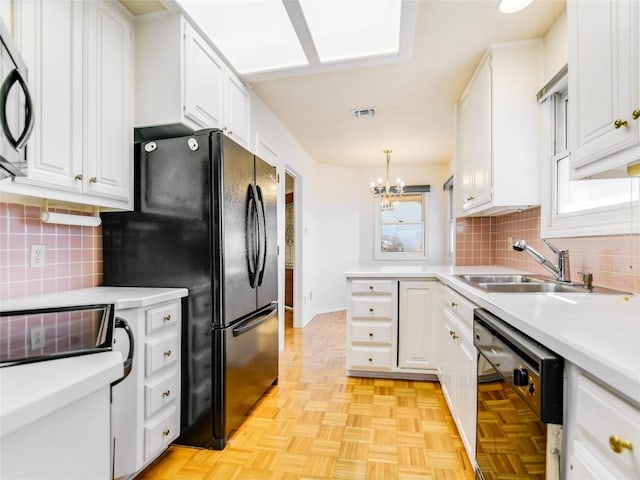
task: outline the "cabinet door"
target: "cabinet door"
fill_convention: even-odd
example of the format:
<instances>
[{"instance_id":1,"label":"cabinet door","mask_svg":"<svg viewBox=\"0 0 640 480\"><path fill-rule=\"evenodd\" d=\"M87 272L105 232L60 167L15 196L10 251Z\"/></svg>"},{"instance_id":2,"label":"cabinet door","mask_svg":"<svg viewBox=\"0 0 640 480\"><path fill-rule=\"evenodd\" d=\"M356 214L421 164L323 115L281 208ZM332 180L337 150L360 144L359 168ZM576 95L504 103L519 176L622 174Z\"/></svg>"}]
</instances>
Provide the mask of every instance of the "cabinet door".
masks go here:
<instances>
[{"instance_id":1,"label":"cabinet door","mask_svg":"<svg viewBox=\"0 0 640 480\"><path fill-rule=\"evenodd\" d=\"M184 63L184 116L202 128L222 128L224 124L224 107L223 98L224 76L225 72L224 65L204 39L186 23L185 28Z\"/></svg>"},{"instance_id":2,"label":"cabinet door","mask_svg":"<svg viewBox=\"0 0 640 480\"><path fill-rule=\"evenodd\" d=\"M491 101L491 69L489 56L481 65L476 73L460 106L460 121L459 132L461 139L460 147L461 151L462 195L461 203L464 211L468 210L491 201L491 164L492 160L491 139L492 132Z\"/></svg>"},{"instance_id":3,"label":"cabinet door","mask_svg":"<svg viewBox=\"0 0 640 480\"><path fill-rule=\"evenodd\" d=\"M440 369L440 380L443 393L454 418L456 417L456 380L457 346L453 336L457 327L457 322L451 312L447 308L444 311L444 317L440 323L440 344L438 348Z\"/></svg>"},{"instance_id":4,"label":"cabinet door","mask_svg":"<svg viewBox=\"0 0 640 480\"><path fill-rule=\"evenodd\" d=\"M249 121L250 101L249 92L242 82L229 72L226 78L226 90L225 94L226 100L225 125L226 133L237 142L247 147L249 140Z\"/></svg>"},{"instance_id":5,"label":"cabinet door","mask_svg":"<svg viewBox=\"0 0 640 480\"><path fill-rule=\"evenodd\" d=\"M470 459L475 459L477 400L477 352L476 347L472 344L471 332L465 333L461 328L458 333L459 337L458 341L457 384L457 424L462 440Z\"/></svg>"},{"instance_id":6,"label":"cabinet door","mask_svg":"<svg viewBox=\"0 0 640 480\"><path fill-rule=\"evenodd\" d=\"M27 146L28 168L28 179L19 179L20 183L43 184L66 190L82 191L82 140L83 130L82 113L83 87L82 83L83 53L82 49L83 27L83 9L86 3L73 1L39 1L17 2L15 11L17 28L16 39L28 68L28 79L34 103L35 117L34 132Z\"/></svg>"},{"instance_id":7,"label":"cabinet door","mask_svg":"<svg viewBox=\"0 0 640 480\"><path fill-rule=\"evenodd\" d=\"M640 54L638 26L640 6L637 1L615 0L591 2L573 1L568 2L569 55L569 68L571 75L569 86L569 99L572 152L571 160L573 168L582 167L637 145L639 141L640 119L633 119L633 110L640 112L640 95L639 62ZM624 166L631 161L640 159L639 151L633 148L616 162Z\"/></svg>"},{"instance_id":8,"label":"cabinet door","mask_svg":"<svg viewBox=\"0 0 640 480\"><path fill-rule=\"evenodd\" d=\"M439 305L437 291L438 282L420 281L400 282L399 336L398 353L398 364L399 368L420 369L436 369L437 343L437 323L436 314Z\"/></svg>"},{"instance_id":9,"label":"cabinet door","mask_svg":"<svg viewBox=\"0 0 640 480\"><path fill-rule=\"evenodd\" d=\"M110 2L87 2L86 74L86 130L85 155L86 162L83 178L84 192L128 201L131 196L131 177L133 165L133 127L131 111L131 23L116 3Z\"/></svg>"}]
</instances>

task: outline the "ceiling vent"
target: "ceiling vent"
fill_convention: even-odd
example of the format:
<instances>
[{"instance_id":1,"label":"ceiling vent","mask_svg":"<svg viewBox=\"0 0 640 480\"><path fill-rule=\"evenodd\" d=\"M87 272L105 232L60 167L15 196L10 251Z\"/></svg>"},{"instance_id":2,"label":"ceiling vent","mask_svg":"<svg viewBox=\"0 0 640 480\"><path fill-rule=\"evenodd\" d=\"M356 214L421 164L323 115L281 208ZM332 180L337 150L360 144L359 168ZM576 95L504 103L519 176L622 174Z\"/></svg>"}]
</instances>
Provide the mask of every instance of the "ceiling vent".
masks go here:
<instances>
[{"instance_id":1,"label":"ceiling vent","mask_svg":"<svg viewBox=\"0 0 640 480\"><path fill-rule=\"evenodd\" d=\"M377 113L375 108L371 107L372 108L356 109L352 110L352 115L354 119L364 119L377 117L376 116Z\"/></svg>"}]
</instances>

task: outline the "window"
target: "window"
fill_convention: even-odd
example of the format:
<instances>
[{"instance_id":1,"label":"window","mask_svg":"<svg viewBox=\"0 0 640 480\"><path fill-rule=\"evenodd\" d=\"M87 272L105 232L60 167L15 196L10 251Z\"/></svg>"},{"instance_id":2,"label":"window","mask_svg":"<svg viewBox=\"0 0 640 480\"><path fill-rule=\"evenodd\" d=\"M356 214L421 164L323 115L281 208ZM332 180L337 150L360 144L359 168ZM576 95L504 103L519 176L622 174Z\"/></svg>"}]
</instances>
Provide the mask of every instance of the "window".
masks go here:
<instances>
[{"instance_id":1,"label":"window","mask_svg":"<svg viewBox=\"0 0 640 480\"><path fill-rule=\"evenodd\" d=\"M545 109L545 117L543 133L547 147L547 160L543 160L543 196L541 233L543 237L558 237L585 236L630 233L632 215L638 215L632 210L637 209L640 190L640 179L623 178L619 179L605 179L571 180L569 114L568 77L565 73L550 87L544 87L549 90L542 99L542 104Z\"/></svg>"},{"instance_id":2,"label":"window","mask_svg":"<svg viewBox=\"0 0 640 480\"><path fill-rule=\"evenodd\" d=\"M392 209L381 209L379 198L375 200L376 204L375 213L376 211L375 259L382 260L426 260L426 192L410 192L397 198Z\"/></svg>"}]
</instances>

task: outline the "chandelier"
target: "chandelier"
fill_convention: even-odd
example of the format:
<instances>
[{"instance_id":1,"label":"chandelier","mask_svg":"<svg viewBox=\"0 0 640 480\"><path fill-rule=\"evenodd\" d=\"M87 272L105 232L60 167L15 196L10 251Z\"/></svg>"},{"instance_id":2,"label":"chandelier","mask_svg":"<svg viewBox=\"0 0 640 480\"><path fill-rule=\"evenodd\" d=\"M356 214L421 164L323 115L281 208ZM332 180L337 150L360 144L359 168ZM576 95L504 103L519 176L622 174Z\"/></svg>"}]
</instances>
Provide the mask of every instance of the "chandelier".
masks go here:
<instances>
[{"instance_id":1,"label":"chandelier","mask_svg":"<svg viewBox=\"0 0 640 480\"><path fill-rule=\"evenodd\" d=\"M388 149L383 151L386 155L386 182L383 186L382 178L378 178L377 183L371 181L371 194L376 198L380 198L380 205L382 210L393 210L397 202L397 197L401 196L404 192L405 183L398 177L395 185L391 186L389 180L389 175L390 155L393 151Z\"/></svg>"}]
</instances>

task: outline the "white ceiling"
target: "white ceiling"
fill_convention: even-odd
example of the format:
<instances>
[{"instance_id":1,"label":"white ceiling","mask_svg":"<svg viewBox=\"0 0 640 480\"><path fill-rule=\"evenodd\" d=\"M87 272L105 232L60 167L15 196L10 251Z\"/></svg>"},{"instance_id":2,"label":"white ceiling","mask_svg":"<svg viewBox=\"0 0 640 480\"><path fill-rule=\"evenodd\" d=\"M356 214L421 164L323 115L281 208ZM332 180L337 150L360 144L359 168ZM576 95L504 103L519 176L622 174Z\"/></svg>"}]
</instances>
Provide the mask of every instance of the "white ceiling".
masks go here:
<instances>
[{"instance_id":1,"label":"white ceiling","mask_svg":"<svg viewBox=\"0 0 640 480\"><path fill-rule=\"evenodd\" d=\"M304 148L319 162L359 168L383 165L385 160L383 149L392 149L392 165L448 163L454 153L454 105L461 95L484 51L493 43L543 37L565 8L566 0L536 0L525 10L512 14L502 14L497 7L497 0L418 0L412 57L410 61L348 70L256 80L250 83L255 92L280 119ZM351 113L353 108L376 107L377 115L374 119L353 120ZM123 2L131 10L135 1Z\"/></svg>"}]
</instances>

